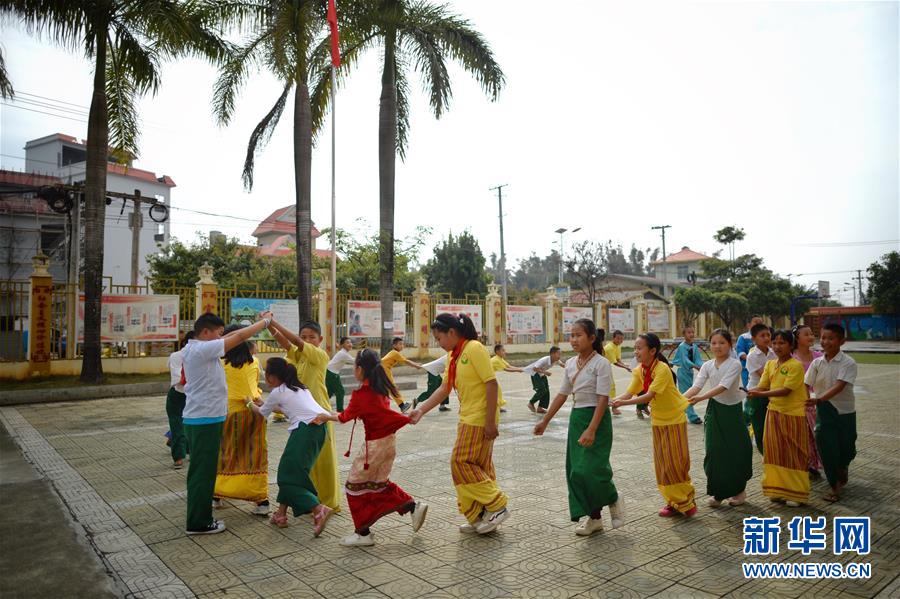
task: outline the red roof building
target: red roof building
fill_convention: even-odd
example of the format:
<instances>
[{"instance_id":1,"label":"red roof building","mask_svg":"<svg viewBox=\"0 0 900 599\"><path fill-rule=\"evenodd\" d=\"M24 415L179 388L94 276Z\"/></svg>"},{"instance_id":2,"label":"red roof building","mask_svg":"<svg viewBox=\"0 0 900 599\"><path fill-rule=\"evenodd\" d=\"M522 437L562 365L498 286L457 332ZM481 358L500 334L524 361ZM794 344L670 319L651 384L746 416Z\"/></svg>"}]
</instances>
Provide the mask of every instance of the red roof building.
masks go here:
<instances>
[{"instance_id":1,"label":"red roof building","mask_svg":"<svg viewBox=\"0 0 900 599\"><path fill-rule=\"evenodd\" d=\"M265 256L281 256L290 254L296 244L296 208L293 204L276 210L272 213L258 225L252 234L257 240L259 254ZM314 257L331 258L331 251L313 248ZM313 224L312 229L313 247L321 233Z\"/></svg>"}]
</instances>

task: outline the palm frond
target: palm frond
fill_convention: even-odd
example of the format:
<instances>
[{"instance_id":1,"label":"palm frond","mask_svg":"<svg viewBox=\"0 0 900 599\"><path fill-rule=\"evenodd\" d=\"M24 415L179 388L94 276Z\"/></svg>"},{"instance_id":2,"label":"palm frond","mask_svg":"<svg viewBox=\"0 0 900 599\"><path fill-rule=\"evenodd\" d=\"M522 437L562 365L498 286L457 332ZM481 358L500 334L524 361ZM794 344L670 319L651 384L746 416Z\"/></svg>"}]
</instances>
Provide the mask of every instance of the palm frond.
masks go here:
<instances>
[{"instance_id":1,"label":"palm frond","mask_svg":"<svg viewBox=\"0 0 900 599\"><path fill-rule=\"evenodd\" d=\"M232 31L241 34L258 31L264 27L272 12L272 3L264 0L197 0L197 9L209 28L218 28L221 32Z\"/></svg>"},{"instance_id":2,"label":"palm frond","mask_svg":"<svg viewBox=\"0 0 900 599\"><path fill-rule=\"evenodd\" d=\"M146 46L126 27L119 25L111 34L108 46L115 56L118 63L118 69L124 76L128 78L136 93L141 95L149 92L155 94L160 84L159 69L159 56L153 46Z\"/></svg>"},{"instance_id":3,"label":"palm frond","mask_svg":"<svg viewBox=\"0 0 900 599\"><path fill-rule=\"evenodd\" d=\"M449 108L449 103L452 96L452 92L449 75L442 50L433 34L421 28L412 27L404 30L401 35L400 42L405 51L414 56L414 66L416 70L423 74L423 85L429 94L429 102L436 118L440 118L445 110Z\"/></svg>"},{"instance_id":4,"label":"palm frond","mask_svg":"<svg viewBox=\"0 0 900 599\"><path fill-rule=\"evenodd\" d=\"M261 55L269 41L270 30L267 30L257 37L248 41L245 45L232 48L229 53L229 57L225 60L219 70L219 75L214 85L213 94L213 113L219 125L227 125L234 112L236 99L239 91L247 79L251 66L258 66L262 59Z\"/></svg>"},{"instance_id":5,"label":"palm frond","mask_svg":"<svg viewBox=\"0 0 900 599\"><path fill-rule=\"evenodd\" d=\"M108 50L105 76L106 80L107 115L109 131L109 145L122 154L128 156L137 156L138 150L139 120L135 105L136 89L121 51L110 43Z\"/></svg>"},{"instance_id":6,"label":"palm frond","mask_svg":"<svg viewBox=\"0 0 900 599\"><path fill-rule=\"evenodd\" d=\"M244 186L247 191L252 190L253 183L254 165L255 154L268 142L282 114L290 91L294 85L293 81L288 81L282 93L271 110L257 125L251 135L249 142L242 175Z\"/></svg>"},{"instance_id":7,"label":"palm frond","mask_svg":"<svg viewBox=\"0 0 900 599\"><path fill-rule=\"evenodd\" d=\"M397 150L401 160L405 160L406 152L408 145L410 126L410 109L409 100L410 96L409 81L406 74L408 67L408 62L404 53L399 47L395 52L395 76L397 111Z\"/></svg>"},{"instance_id":8,"label":"palm frond","mask_svg":"<svg viewBox=\"0 0 900 599\"><path fill-rule=\"evenodd\" d=\"M0 5L0 15L3 19L21 24L27 32L36 34L66 49L73 50L83 47L88 57L93 55L94 30L89 21L89 16L80 2L73 2L65 0L4 0Z\"/></svg>"},{"instance_id":9,"label":"palm frond","mask_svg":"<svg viewBox=\"0 0 900 599\"><path fill-rule=\"evenodd\" d=\"M9 79L2 52L0 50L0 98L7 99L11 99L15 97L13 86Z\"/></svg>"}]
</instances>

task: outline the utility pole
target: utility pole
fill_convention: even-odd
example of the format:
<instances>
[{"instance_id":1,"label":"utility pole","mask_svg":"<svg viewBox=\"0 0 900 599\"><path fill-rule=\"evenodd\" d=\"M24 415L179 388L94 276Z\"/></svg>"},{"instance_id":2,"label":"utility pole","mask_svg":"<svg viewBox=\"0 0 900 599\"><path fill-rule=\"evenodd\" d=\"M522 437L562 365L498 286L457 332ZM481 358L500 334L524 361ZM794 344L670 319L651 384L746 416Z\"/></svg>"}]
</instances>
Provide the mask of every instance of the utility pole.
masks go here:
<instances>
[{"instance_id":1,"label":"utility pole","mask_svg":"<svg viewBox=\"0 0 900 599\"><path fill-rule=\"evenodd\" d=\"M67 312L66 359L75 359L76 341L76 316L79 297L79 280L80 266L81 198L82 194L76 193L71 218L68 273L67 278Z\"/></svg>"},{"instance_id":2,"label":"utility pole","mask_svg":"<svg viewBox=\"0 0 900 599\"><path fill-rule=\"evenodd\" d=\"M490 189L491 191L496 190L498 195L499 215L500 241L500 273L502 293L502 302L504 314L505 313L508 297L507 286L506 263L504 244L503 215L502 200L502 189L509 184L503 184ZM506 328L504 324L503 331Z\"/></svg>"},{"instance_id":3,"label":"utility pole","mask_svg":"<svg viewBox=\"0 0 900 599\"><path fill-rule=\"evenodd\" d=\"M857 277L854 277L858 284L859 298L859 305L863 305L865 298L863 293L862 282L863 278L861 274L861 269L857 269Z\"/></svg>"},{"instance_id":4,"label":"utility pole","mask_svg":"<svg viewBox=\"0 0 900 599\"><path fill-rule=\"evenodd\" d=\"M131 258L131 279L132 293L136 292L136 288L138 283L139 259L140 235L142 224L141 204L142 204L140 189L135 189L133 200L133 210L129 223L132 229Z\"/></svg>"},{"instance_id":5,"label":"utility pole","mask_svg":"<svg viewBox=\"0 0 900 599\"><path fill-rule=\"evenodd\" d=\"M663 226L652 226L651 229L661 231L662 243L662 251L663 273L663 297L667 299L668 297L667 281L666 248L665 239L666 233L666 229L672 227L669 225L665 225Z\"/></svg>"}]
</instances>

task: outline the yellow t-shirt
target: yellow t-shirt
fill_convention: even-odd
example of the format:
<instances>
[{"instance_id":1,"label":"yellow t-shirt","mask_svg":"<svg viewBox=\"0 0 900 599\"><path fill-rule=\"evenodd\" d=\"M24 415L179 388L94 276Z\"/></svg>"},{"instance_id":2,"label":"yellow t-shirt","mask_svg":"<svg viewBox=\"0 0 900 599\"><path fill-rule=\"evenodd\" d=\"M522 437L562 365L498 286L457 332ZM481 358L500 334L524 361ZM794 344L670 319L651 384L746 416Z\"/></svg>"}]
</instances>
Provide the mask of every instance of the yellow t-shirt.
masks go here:
<instances>
[{"instance_id":1,"label":"yellow t-shirt","mask_svg":"<svg viewBox=\"0 0 900 599\"><path fill-rule=\"evenodd\" d=\"M382 365L388 377L392 383L394 383L394 379L392 370L395 366L408 363L408 360L398 351L393 349L381 358Z\"/></svg>"},{"instance_id":2,"label":"yellow t-shirt","mask_svg":"<svg viewBox=\"0 0 900 599\"><path fill-rule=\"evenodd\" d=\"M686 422L686 416L684 411L689 403L678 390L668 365L658 361L652 372L652 380L648 389L656 394L650 403L651 409L651 424L663 426ZM639 366L633 370L632 379L627 391L636 396L641 394L643 389L643 369Z\"/></svg>"},{"instance_id":3,"label":"yellow t-shirt","mask_svg":"<svg viewBox=\"0 0 900 599\"><path fill-rule=\"evenodd\" d=\"M470 340L466 344L456 363L455 384L460 404L459 419L461 423L476 426L484 426L485 422L487 406L487 397L485 383L496 380L490 357L485 347L478 341ZM449 372L450 358L448 358L443 377L445 381L449 380ZM499 395L496 409L495 422L499 422Z\"/></svg>"},{"instance_id":4,"label":"yellow t-shirt","mask_svg":"<svg viewBox=\"0 0 900 599\"><path fill-rule=\"evenodd\" d=\"M603 349L604 351L604 357L609 361L612 366L615 366L616 362L620 361L622 355L621 346L610 341L604 345ZM617 396L614 376L611 370L610 381L611 385L610 392L610 398L613 398Z\"/></svg>"},{"instance_id":5,"label":"yellow t-shirt","mask_svg":"<svg viewBox=\"0 0 900 599\"><path fill-rule=\"evenodd\" d=\"M308 389L317 403L322 407L330 411L331 409L325 382L326 370L329 358L325 351L309 343L304 343L301 350L294 346L288 351L286 359L296 367L299 379Z\"/></svg>"},{"instance_id":6,"label":"yellow t-shirt","mask_svg":"<svg viewBox=\"0 0 900 599\"><path fill-rule=\"evenodd\" d=\"M247 410L246 403L248 399L260 397L261 391L258 386L260 369L258 362L254 357L254 361L239 368L224 363L228 400L228 412L232 413Z\"/></svg>"},{"instance_id":7,"label":"yellow t-shirt","mask_svg":"<svg viewBox=\"0 0 900 599\"><path fill-rule=\"evenodd\" d=\"M777 360L767 362L759 382L758 387L765 390L787 388L791 390L790 395L779 397L770 397L768 409L792 416L804 416L807 397L807 391L804 381L804 369L802 363L792 358L780 365Z\"/></svg>"},{"instance_id":8,"label":"yellow t-shirt","mask_svg":"<svg viewBox=\"0 0 900 599\"><path fill-rule=\"evenodd\" d=\"M496 355L491 358L491 365L495 373L496 372L504 371L505 369L510 367L509 363L504 359ZM498 380L498 405L502 407L506 404L505 400L503 398L502 389L500 386Z\"/></svg>"}]
</instances>

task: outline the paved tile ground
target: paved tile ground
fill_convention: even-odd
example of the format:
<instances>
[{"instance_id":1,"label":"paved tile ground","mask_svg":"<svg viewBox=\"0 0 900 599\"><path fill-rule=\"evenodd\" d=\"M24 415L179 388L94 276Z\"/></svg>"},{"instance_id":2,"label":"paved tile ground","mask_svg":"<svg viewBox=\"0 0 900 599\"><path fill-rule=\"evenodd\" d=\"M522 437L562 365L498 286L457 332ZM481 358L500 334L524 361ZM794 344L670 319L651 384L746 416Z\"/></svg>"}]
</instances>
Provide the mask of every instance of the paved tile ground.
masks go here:
<instances>
[{"instance_id":1,"label":"paved tile ground","mask_svg":"<svg viewBox=\"0 0 900 599\"><path fill-rule=\"evenodd\" d=\"M174 471L162 436L167 427L162 396L3 408L0 416L31 462L49 478L108 566L136 597L536 597L711 597L715 596L820 597L900 597L900 397L897 366L861 366L858 382L859 454L851 469L851 484L842 503L832 505L820 500L826 484L814 483L811 505L797 510L771 504L761 495L759 456L754 452L754 475L744 507L712 509L705 506L702 427L690 427L692 474L701 505L698 518L661 520L655 513L662 503L654 482L649 421L638 421L630 411L614 421L615 438L612 457L616 483L628 506L627 526L585 538L575 537L567 512L564 466L567 407L542 439L531 436L534 418L524 407L531 390L527 376L502 373L501 380L510 410L503 420L494 456L500 484L511 498L512 517L495 533L482 537L461 536L447 460L455 432L456 414L433 412L418 426L403 429L398 436L399 458L392 478L410 493L431 503L427 523L414 535L406 518L390 516L375 526L376 547L348 549L337 545L338 538L353 531L347 510L332 519L323 537L313 540L308 519L294 520L289 528L278 529L249 512L250 504L229 501L219 513L229 528L224 534L189 538L183 534L185 471ZM780 515L784 521L798 514L827 515L853 515L872 516L873 553L865 559L874 567L870 580L750 581L742 577L742 518L749 515ZM286 425L269 425L271 494L276 496L275 469L286 439ZM848 555L836 557L824 552L807 558L783 548L768 561L852 561ZM339 453L345 450L350 426L337 427ZM628 375L620 370L615 377L624 386ZM342 458L344 474L350 461Z\"/></svg>"}]
</instances>

